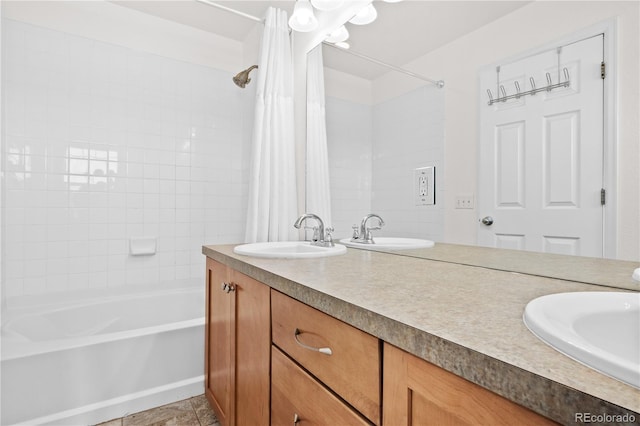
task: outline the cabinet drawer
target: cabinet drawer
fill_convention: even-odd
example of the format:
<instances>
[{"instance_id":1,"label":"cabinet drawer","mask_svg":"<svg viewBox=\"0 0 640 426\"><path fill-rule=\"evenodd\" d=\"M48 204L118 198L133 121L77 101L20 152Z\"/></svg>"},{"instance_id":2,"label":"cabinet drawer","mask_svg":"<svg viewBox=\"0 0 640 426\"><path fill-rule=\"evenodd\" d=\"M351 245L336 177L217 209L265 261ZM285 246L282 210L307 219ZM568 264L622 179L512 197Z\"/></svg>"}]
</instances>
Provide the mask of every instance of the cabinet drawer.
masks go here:
<instances>
[{"instance_id":1,"label":"cabinet drawer","mask_svg":"<svg viewBox=\"0 0 640 426\"><path fill-rule=\"evenodd\" d=\"M300 425L367 425L367 421L346 405L293 362L276 347L272 347L272 397L271 422L273 426L299 424L295 422L296 418Z\"/></svg>"},{"instance_id":2,"label":"cabinet drawer","mask_svg":"<svg viewBox=\"0 0 640 426\"><path fill-rule=\"evenodd\" d=\"M281 349L375 424L380 424L380 371L381 365L379 340L374 337L272 289L272 341ZM329 348L332 354L327 354L328 350L320 352L312 348Z\"/></svg>"}]
</instances>

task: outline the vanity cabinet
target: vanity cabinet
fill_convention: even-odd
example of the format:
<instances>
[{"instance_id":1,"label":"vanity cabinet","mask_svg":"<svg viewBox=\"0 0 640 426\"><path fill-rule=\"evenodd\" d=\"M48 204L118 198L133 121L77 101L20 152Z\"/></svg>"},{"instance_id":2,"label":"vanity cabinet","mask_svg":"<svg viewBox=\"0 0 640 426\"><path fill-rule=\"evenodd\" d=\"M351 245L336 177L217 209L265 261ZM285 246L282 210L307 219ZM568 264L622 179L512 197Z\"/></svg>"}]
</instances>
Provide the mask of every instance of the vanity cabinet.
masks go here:
<instances>
[{"instance_id":1,"label":"vanity cabinet","mask_svg":"<svg viewBox=\"0 0 640 426\"><path fill-rule=\"evenodd\" d=\"M555 423L519 405L326 314L277 291L212 259L207 257L205 347L205 394L223 426L244 425L311 425L318 424L371 425L471 425L476 424L507 425L543 425Z\"/></svg>"},{"instance_id":2,"label":"vanity cabinet","mask_svg":"<svg viewBox=\"0 0 640 426\"><path fill-rule=\"evenodd\" d=\"M305 387L312 395L323 395L319 381L374 424L380 424L381 396L380 381L381 355L380 340L347 324L272 289L272 334L273 344L289 357L283 355L289 362L273 360L273 383L272 420L274 424L281 424L273 420L283 418L290 424L293 418L290 410L295 408L301 410L309 404L301 400L303 391L291 385L287 386L281 377L277 377L276 371L287 371L286 376L297 378L296 383L309 383L298 371L297 363L318 380L314 386L310 385ZM341 415L335 419L347 419L341 416L343 412L351 411L353 419L360 417L345 405L343 409L313 411L321 417L315 417L316 423L327 423L328 418L335 424L353 424L353 422L333 422L332 412ZM274 349L275 353L279 353L278 349Z\"/></svg>"},{"instance_id":3,"label":"vanity cabinet","mask_svg":"<svg viewBox=\"0 0 640 426\"><path fill-rule=\"evenodd\" d=\"M385 343L384 347L383 390L384 394L383 417L383 425L475 425L480 424L503 425L555 425L556 423L477 385L404 351Z\"/></svg>"},{"instance_id":4,"label":"vanity cabinet","mask_svg":"<svg viewBox=\"0 0 640 426\"><path fill-rule=\"evenodd\" d=\"M223 426L240 425L269 425L270 377L270 287L207 257L206 286L205 357L205 393L218 418Z\"/></svg>"}]
</instances>

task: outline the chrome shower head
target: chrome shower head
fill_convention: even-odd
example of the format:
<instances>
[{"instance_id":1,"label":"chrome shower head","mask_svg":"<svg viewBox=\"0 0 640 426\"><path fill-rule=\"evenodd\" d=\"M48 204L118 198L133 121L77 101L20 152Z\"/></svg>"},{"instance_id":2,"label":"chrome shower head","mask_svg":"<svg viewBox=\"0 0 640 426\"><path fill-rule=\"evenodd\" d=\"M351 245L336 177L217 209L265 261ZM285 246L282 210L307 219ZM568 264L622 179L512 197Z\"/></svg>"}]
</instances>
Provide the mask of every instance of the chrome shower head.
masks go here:
<instances>
[{"instance_id":1,"label":"chrome shower head","mask_svg":"<svg viewBox=\"0 0 640 426\"><path fill-rule=\"evenodd\" d=\"M233 77L233 81L237 86L241 88L245 88L246 84L247 84L252 80L249 78L249 74L254 68L258 68L258 65L253 65L248 68L247 69L242 71L235 76Z\"/></svg>"}]
</instances>

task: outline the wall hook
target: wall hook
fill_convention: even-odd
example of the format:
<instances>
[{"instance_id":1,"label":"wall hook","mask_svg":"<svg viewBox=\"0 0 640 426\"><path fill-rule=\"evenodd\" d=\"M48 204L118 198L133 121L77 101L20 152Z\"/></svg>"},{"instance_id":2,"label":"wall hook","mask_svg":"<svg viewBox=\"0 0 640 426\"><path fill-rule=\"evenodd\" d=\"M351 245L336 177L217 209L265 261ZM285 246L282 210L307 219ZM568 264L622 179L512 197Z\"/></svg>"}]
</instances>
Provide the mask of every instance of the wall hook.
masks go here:
<instances>
[{"instance_id":1,"label":"wall hook","mask_svg":"<svg viewBox=\"0 0 640 426\"><path fill-rule=\"evenodd\" d=\"M531 95L535 95L536 91L536 87L534 78L532 77L530 77L529 82L530 80L531 90Z\"/></svg>"},{"instance_id":2,"label":"wall hook","mask_svg":"<svg viewBox=\"0 0 640 426\"><path fill-rule=\"evenodd\" d=\"M488 104L491 105L494 103L494 102L491 90L489 89L487 89L487 93L489 98L489 100Z\"/></svg>"}]
</instances>

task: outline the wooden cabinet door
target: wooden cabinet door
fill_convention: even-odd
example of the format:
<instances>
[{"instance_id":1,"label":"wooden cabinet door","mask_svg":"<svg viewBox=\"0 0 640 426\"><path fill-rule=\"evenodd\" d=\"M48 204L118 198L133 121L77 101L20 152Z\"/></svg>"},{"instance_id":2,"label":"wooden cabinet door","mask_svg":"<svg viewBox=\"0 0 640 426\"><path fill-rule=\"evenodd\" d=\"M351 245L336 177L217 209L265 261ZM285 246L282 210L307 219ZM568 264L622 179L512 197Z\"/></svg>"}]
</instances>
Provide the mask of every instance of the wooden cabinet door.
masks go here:
<instances>
[{"instance_id":1,"label":"wooden cabinet door","mask_svg":"<svg viewBox=\"0 0 640 426\"><path fill-rule=\"evenodd\" d=\"M231 281L235 287L236 307L235 315L236 329L236 407L235 424L239 426L268 426L270 417L270 351L271 345L270 322L270 288L264 284L238 272L231 270Z\"/></svg>"},{"instance_id":2,"label":"wooden cabinet door","mask_svg":"<svg viewBox=\"0 0 640 426\"><path fill-rule=\"evenodd\" d=\"M205 340L205 393L215 412L222 426L230 426L235 424L235 330L235 303L236 291L228 291L224 285L231 285L229 273L227 267L207 257L207 270Z\"/></svg>"},{"instance_id":3,"label":"wooden cabinet door","mask_svg":"<svg viewBox=\"0 0 640 426\"><path fill-rule=\"evenodd\" d=\"M384 347L383 390L383 425L439 425L480 425L550 425L556 423L460 377L397 348L385 343Z\"/></svg>"}]
</instances>

